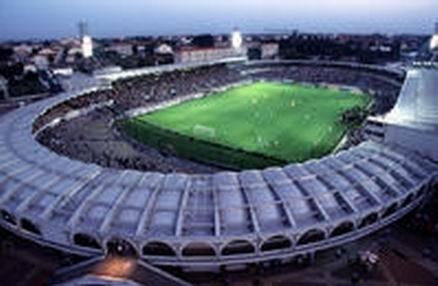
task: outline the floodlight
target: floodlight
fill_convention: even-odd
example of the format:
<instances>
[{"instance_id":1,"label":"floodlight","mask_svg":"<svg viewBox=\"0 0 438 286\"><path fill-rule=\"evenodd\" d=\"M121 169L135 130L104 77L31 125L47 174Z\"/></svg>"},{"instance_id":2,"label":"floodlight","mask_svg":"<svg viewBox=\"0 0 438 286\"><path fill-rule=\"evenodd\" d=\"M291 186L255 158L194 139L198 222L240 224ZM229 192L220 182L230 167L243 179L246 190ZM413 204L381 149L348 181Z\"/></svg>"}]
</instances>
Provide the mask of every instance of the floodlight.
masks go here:
<instances>
[{"instance_id":1,"label":"floodlight","mask_svg":"<svg viewBox=\"0 0 438 286\"><path fill-rule=\"evenodd\" d=\"M93 48L92 41L91 37L86 35L87 36L83 36L82 41L82 49L83 57L85 58L89 58L93 56Z\"/></svg>"},{"instance_id":2,"label":"floodlight","mask_svg":"<svg viewBox=\"0 0 438 286\"><path fill-rule=\"evenodd\" d=\"M236 49L240 49L242 45L242 38L241 34L238 30L234 30L231 36L231 43L233 48Z\"/></svg>"}]
</instances>

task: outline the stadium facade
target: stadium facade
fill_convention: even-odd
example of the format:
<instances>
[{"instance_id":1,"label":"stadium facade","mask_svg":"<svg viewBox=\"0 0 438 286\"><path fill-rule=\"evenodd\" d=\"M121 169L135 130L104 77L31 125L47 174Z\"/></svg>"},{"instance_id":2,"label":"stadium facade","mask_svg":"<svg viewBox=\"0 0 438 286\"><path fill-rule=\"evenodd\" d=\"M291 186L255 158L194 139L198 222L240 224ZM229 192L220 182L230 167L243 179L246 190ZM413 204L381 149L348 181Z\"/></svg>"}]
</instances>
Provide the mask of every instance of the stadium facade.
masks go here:
<instances>
[{"instance_id":1,"label":"stadium facade","mask_svg":"<svg viewBox=\"0 0 438 286\"><path fill-rule=\"evenodd\" d=\"M438 70L434 67L420 67L414 72L409 72L400 99L388 118L419 118L426 122L419 127L415 124L404 125L395 131L378 122L378 131L387 135L385 140L370 140L344 151L304 163L264 169L202 174L144 172L106 168L61 156L37 142L35 137L44 127L34 123L65 101L110 87L98 86L75 92L67 93L35 103L4 115L0 123L0 197L1 225L19 235L46 246L81 255L100 255L116 252L137 256L157 265L179 266L191 269L216 269L222 266L238 266L264 261L287 261L300 255L313 255L318 251L334 247L353 241L378 230L397 220L421 204L430 194L437 182L438 166L438 149L431 147L424 152L418 141L404 145L406 133L415 132L410 138L428 136L433 144L438 139L435 125L438 108L435 94L438 80ZM273 61L253 63L246 66L246 71L271 68L281 65L286 67L310 64L306 62L287 62ZM341 63L320 62L319 65L334 66L349 69L365 69L369 72L382 72L383 68ZM126 73L106 77L110 81L147 74L151 70ZM154 69L153 73L172 72L188 66L175 65L162 70ZM49 125L55 125L66 118L51 118Z\"/></svg>"},{"instance_id":2,"label":"stadium facade","mask_svg":"<svg viewBox=\"0 0 438 286\"><path fill-rule=\"evenodd\" d=\"M397 144L418 152L423 155L436 161L438 160L438 98L436 95L438 88L438 64L431 62L427 63L416 63L412 69L408 70L405 83L402 89L396 105L389 113L382 116L371 118L369 120L370 129L375 136L370 135L373 139L390 144Z\"/></svg>"}]
</instances>

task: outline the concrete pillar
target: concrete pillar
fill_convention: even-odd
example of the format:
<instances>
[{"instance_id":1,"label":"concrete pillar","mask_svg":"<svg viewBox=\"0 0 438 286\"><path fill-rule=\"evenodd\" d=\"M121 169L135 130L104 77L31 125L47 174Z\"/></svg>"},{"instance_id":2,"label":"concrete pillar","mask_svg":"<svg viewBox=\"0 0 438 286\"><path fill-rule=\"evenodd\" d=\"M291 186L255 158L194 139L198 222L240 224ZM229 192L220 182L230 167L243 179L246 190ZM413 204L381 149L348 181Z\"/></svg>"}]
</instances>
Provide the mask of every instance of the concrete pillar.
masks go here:
<instances>
[{"instance_id":1,"label":"concrete pillar","mask_svg":"<svg viewBox=\"0 0 438 286\"><path fill-rule=\"evenodd\" d=\"M9 99L10 97L8 90L8 86L7 81L0 78L0 88L3 92L4 96L5 99Z\"/></svg>"},{"instance_id":2,"label":"concrete pillar","mask_svg":"<svg viewBox=\"0 0 438 286\"><path fill-rule=\"evenodd\" d=\"M316 253L314 252L310 252L308 255L309 262L312 266L314 264L316 260L315 261L316 255Z\"/></svg>"}]
</instances>

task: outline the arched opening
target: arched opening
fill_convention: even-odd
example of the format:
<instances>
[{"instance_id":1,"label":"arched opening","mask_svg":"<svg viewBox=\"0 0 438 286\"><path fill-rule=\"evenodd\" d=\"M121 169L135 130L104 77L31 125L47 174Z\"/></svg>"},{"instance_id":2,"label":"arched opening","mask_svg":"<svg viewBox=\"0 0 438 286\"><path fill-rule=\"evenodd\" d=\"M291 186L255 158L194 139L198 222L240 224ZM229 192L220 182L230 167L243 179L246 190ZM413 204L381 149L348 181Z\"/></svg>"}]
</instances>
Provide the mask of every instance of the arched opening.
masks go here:
<instances>
[{"instance_id":1,"label":"arched opening","mask_svg":"<svg viewBox=\"0 0 438 286\"><path fill-rule=\"evenodd\" d=\"M284 236L279 235L270 238L263 243L261 247L261 251L271 251L285 249L289 248L293 245L290 239Z\"/></svg>"},{"instance_id":2,"label":"arched opening","mask_svg":"<svg viewBox=\"0 0 438 286\"><path fill-rule=\"evenodd\" d=\"M29 220L24 218L20 220L20 224L22 229L33 234L37 235L41 235L41 232L38 227Z\"/></svg>"},{"instance_id":3,"label":"arched opening","mask_svg":"<svg viewBox=\"0 0 438 286\"><path fill-rule=\"evenodd\" d=\"M183 256L215 256L216 254L215 250L209 245L205 243L199 243L195 242L189 244L183 248L182 253Z\"/></svg>"},{"instance_id":4,"label":"arched opening","mask_svg":"<svg viewBox=\"0 0 438 286\"><path fill-rule=\"evenodd\" d=\"M73 238L74 244L75 244L82 247L97 249L101 249L101 247L97 240L89 235L80 233L76 234L75 234Z\"/></svg>"},{"instance_id":5,"label":"arched opening","mask_svg":"<svg viewBox=\"0 0 438 286\"><path fill-rule=\"evenodd\" d=\"M413 200L414 196L415 195L411 194L409 196L405 198L401 205L402 208L407 207Z\"/></svg>"},{"instance_id":6,"label":"arched opening","mask_svg":"<svg viewBox=\"0 0 438 286\"><path fill-rule=\"evenodd\" d=\"M231 242L223 248L221 253L225 256L230 255L250 254L255 252L255 248L254 247L250 242L243 240L237 240Z\"/></svg>"},{"instance_id":7,"label":"arched opening","mask_svg":"<svg viewBox=\"0 0 438 286\"><path fill-rule=\"evenodd\" d=\"M133 245L129 242L125 240L121 239L113 239L107 242L107 254L111 256L133 257L138 257L138 255L137 251Z\"/></svg>"},{"instance_id":8,"label":"arched opening","mask_svg":"<svg viewBox=\"0 0 438 286\"><path fill-rule=\"evenodd\" d=\"M16 219L13 215L8 212L4 210L1 210L0 213L2 220L3 220L8 223L15 226L16 225L17 225Z\"/></svg>"},{"instance_id":9,"label":"arched opening","mask_svg":"<svg viewBox=\"0 0 438 286\"><path fill-rule=\"evenodd\" d=\"M362 220L360 224L359 223L359 228L361 228L365 227L374 223L378 220L378 214L376 213L371 213L368 215L363 219Z\"/></svg>"},{"instance_id":10,"label":"arched opening","mask_svg":"<svg viewBox=\"0 0 438 286\"><path fill-rule=\"evenodd\" d=\"M144 246L143 249L143 255L148 256L176 256L176 254L174 250L168 245L162 242L150 242Z\"/></svg>"},{"instance_id":11,"label":"arched opening","mask_svg":"<svg viewBox=\"0 0 438 286\"><path fill-rule=\"evenodd\" d=\"M330 235L330 237L334 237L343 235L354 230L354 226L353 222L349 221L347 221L340 224L336 227L333 230Z\"/></svg>"},{"instance_id":12,"label":"arched opening","mask_svg":"<svg viewBox=\"0 0 438 286\"><path fill-rule=\"evenodd\" d=\"M397 211L398 207L397 203L394 203L386 209L383 214L382 217L387 217L391 215Z\"/></svg>"},{"instance_id":13,"label":"arched opening","mask_svg":"<svg viewBox=\"0 0 438 286\"><path fill-rule=\"evenodd\" d=\"M303 245L317 242L325 239L325 234L322 230L318 229L312 229L308 231L301 236L297 243L297 245Z\"/></svg>"}]
</instances>

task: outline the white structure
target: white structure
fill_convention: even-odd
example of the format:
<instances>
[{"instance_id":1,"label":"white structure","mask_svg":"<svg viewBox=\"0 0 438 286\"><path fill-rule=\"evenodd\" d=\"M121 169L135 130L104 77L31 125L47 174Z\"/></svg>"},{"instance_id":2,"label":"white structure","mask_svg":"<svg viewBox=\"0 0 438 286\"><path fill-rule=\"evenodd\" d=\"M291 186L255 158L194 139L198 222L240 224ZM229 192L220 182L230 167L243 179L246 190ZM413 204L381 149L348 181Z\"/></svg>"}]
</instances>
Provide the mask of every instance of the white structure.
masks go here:
<instances>
[{"instance_id":1,"label":"white structure","mask_svg":"<svg viewBox=\"0 0 438 286\"><path fill-rule=\"evenodd\" d=\"M382 119L385 127L384 142L395 143L419 152L428 157L438 160L438 72L438 66L429 66L419 65L408 71L406 80L396 105L392 111Z\"/></svg>"},{"instance_id":2,"label":"white structure","mask_svg":"<svg viewBox=\"0 0 438 286\"><path fill-rule=\"evenodd\" d=\"M438 50L438 30L435 35L432 37L430 45L430 49L433 51L434 51Z\"/></svg>"},{"instance_id":3,"label":"white structure","mask_svg":"<svg viewBox=\"0 0 438 286\"><path fill-rule=\"evenodd\" d=\"M54 75L62 76L65 77L69 77L73 75L74 71L71 67L65 67L61 68L55 68L52 70Z\"/></svg>"},{"instance_id":4,"label":"white structure","mask_svg":"<svg viewBox=\"0 0 438 286\"><path fill-rule=\"evenodd\" d=\"M379 141L385 142L391 144L397 144L418 152L428 157L438 161L438 63L433 61L417 63L407 72L406 78L395 107L385 116L378 118L371 118L367 128L367 133L380 137ZM435 58L437 52L434 43L437 39L438 33L432 37L431 44L431 50Z\"/></svg>"},{"instance_id":5,"label":"white structure","mask_svg":"<svg viewBox=\"0 0 438 286\"><path fill-rule=\"evenodd\" d=\"M79 25L79 31L80 35L81 45L82 54L84 58L89 58L93 56L93 44L92 39L88 32L88 27L86 23L84 22L80 22Z\"/></svg>"},{"instance_id":6,"label":"white structure","mask_svg":"<svg viewBox=\"0 0 438 286\"><path fill-rule=\"evenodd\" d=\"M239 30L234 30L231 35L231 45L235 50L240 51L242 47L243 41L242 36Z\"/></svg>"},{"instance_id":7,"label":"white structure","mask_svg":"<svg viewBox=\"0 0 438 286\"><path fill-rule=\"evenodd\" d=\"M93 56L93 46L92 39L90 36L86 35L82 38L81 48L82 46L82 53L84 58L89 58Z\"/></svg>"},{"instance_id":8,"label":"white structure","mask_svg":"<svg viewBox=\"0 0 438 286\"><path fill-rule=\"evenodd\" d=\"M4 99L8 99L9 97L8 86L8 82L4 77L0 75L0 89L3 93L3 95Z\"/></svg>"},{"instance_id":9,"label":"white structure","mask_svg":"<svg viewBox=\"0 0 438 286\"><path fill-rule=\"evenodd\" d=\"M173 54L173 50L172 47L167 44L161 44L154 49L154 53L159 54Z\"/></svg>"},{"instance_id":10,"label":"white structure","mask_svg":"<svg viewBox=\"0 0 438 286\"><path fill-rule=\"evenodd\" d=\"M431 127L438 126L438 98L437 94L438 88L438 71L437 67L427 67L421 65L408 70L405 82L396 105L390 113L386 117L387 121L396 124L402 124L407 125L412 124L421 125L425 127Z\"/></svg>"},{"instance_id":11,"label":"white structure","mask_svg":"<svg viewBox=\"0 0 438 286\"><path fill-rule=\"evenodd\" d=\"M430 44L430 49L433 55L433 57L432 61L438 61L438 21L435 25L435 30L434 34L431 39Z\"/></svg>"}]
</instances>

